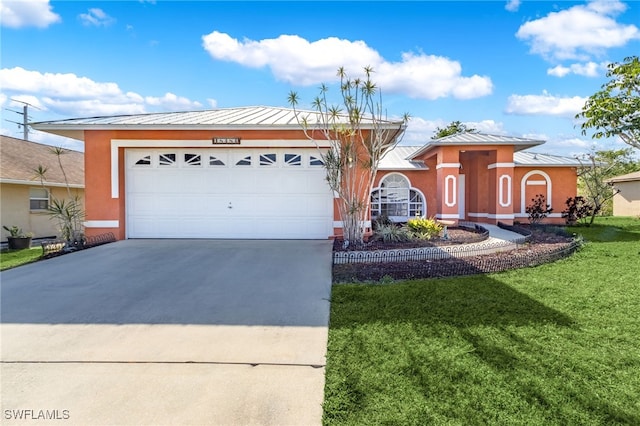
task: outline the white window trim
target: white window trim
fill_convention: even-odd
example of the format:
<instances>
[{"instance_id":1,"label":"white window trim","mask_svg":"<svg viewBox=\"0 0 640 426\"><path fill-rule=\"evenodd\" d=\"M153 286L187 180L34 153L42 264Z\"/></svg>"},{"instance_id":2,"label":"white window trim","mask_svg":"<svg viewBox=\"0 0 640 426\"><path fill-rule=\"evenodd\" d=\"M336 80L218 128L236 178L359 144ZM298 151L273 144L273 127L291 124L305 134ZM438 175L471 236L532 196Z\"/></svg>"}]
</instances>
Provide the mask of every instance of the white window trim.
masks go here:
<instances>
[{"instance_id":1,"label":"white window trim","mask_svg":"<svg viewBox=\"0 0 640 426\"><path fill-rule=\"evenodd\" d=\"M405 175L401 173L393 172L392 173L388 173L382 176L377 187L373 188L370 194L370 198L375 191L379 191L386 188L380 186L388 177L396 175L400 176L406 180L408 184L407 190L408 192L408 199L407 201L409 209L410 210L411 201L410 196L412 190L419 194L422 199L421 212L422 217L425 217L427 213L427 207L426 198L423 192L417 188L412 186L409 178ZM392 218L400 218L399 221L404 221L404 216L395 216ZM407 220L411 217L407 216Z\"/></svg>"},{"instance_id":2,"label":"white window trim","mask_svg":"<svg viewBox=\"0 0 640 426\"><path fill-rule=\"evenodd\" d=\"M449 168L455 168L460 169L461 167L461 163L441 163L436 165L436 169Z\"/></svg>"},{"instance_id":3,"label":"white window trim","mask_svg":"<svg viewBox=\"0 0 640 426\"><path fill-rule=\"evenodd\" d=\"M512 181L510 175L502 175L499 179L499 203L501 207L510 207L512 200ZM506 181L506 195L505 192L505 185L504 181Z\"/></svg>"},{"instance_id":4,"label":"white window trim","mask_svg":"<svg viewBox=\"0 0 640 426\"><path fill-rule=\"evenodd\" d=\"M444 199L446 207L454 207L457 202L457 187L456 176L452 175L446 175L444 182ZM449 189L451 185L451 190Z\"/></svg>"},{"instance_id":5,"label":"white window trim","mask_svg":"<svg viewBox=\"0 0 640 426\"><path fill-rule=\"evenodd\" d=\"M49 189L41 187L33 187L33 186L29 188L29 210L32 212L42 212L47 211L49 206L50 206L51 200L51 192ZM32 200L41 201L46 201L47 203L47 208L43 209L37 208L39 209L32 209L31 206L31 202ZM31 194L31 189L44 190L47 194L46 198L44 197L32 197Z\"/></svg>"},{"instance_id":6,"label":"white window trim","mask_svg":"<svg viewBox=\"0 0 640 426\"><path fill-rule=\"evenodd\" d=\"M488 165L487 169L502 168L511 168L515 167L515 163L493 163Z\"/></svg>"},{"instance_id":7,"label":"white window trim","mask_svg":"<svg viewBox=\"0 0 640 426\"><path fill-rule=\"evenodd\" d=\"M551 209L552 205L552 184L550 176L545 172L541 170L532 170L524 175L521 181L521 199L520 214L525 215L526 209L526 189L528 178L534 175L539 175L543 176L547 185L546 203L548 204ZM540 181L531 181L534 182L542 182Z\"/></svg>"},{"instance_id":8,"label":"white window trim","mask_svg":"<svg viewBox=\"0 0 640 426\"><path fill-rule=\"evenodd\" d=\"M93 220L91 221L86 221L83 223L86 229L87 228L119 228L119 220Z\"/></svg>"},{"instance_id":9,"label":"white window trim","mask_svg":"<svg viewBox=\"0 0 640 426\"><path fill-rule=\"evenodd\" d=\"M456 214L436 214L436 219L441 219L445 220L450 219L459 219L459 214L455 213Z\"/></svg>"}]
</instances>

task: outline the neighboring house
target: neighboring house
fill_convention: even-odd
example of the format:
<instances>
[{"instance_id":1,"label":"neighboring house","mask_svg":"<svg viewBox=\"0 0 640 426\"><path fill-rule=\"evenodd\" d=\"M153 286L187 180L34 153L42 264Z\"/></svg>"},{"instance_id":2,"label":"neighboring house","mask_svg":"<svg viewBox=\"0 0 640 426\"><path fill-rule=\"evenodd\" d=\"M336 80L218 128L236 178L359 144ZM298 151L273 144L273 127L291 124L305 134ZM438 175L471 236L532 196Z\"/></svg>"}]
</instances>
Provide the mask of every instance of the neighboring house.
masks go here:
<instances>
[{"instance_id":1,"label":"neighboring house","mask_svg":"<svg viewBox=\"0 0 640 426\"><path fill-rule=\"evenodd\" d=\"M31 232L35 238L59 236L57 224L46 212L52 197L59 199L68 199L67 186L64 176L58 163L58 157L51 151L54 147L7 136L0 136L0 164L1 222L5 227L17 226L25 232ZM84 153L69 150L60 157L73 196L84 197ZM45 179L42 183L36 172L39 166L46 168ZM6 240L8 232L2 228L2 239Z\"/></svg>"},{"instance_id":2,"label":"neighboring house","mask_svg":"<svg viewBox=\"0 0 640 426\"><path fill-rule=\"evenodd\" d=\"M85 232L89 235L112 231L118 238L328 238L340 234L342 225L325 177L325 170L317 147L305 137L292 109L265 107L245 107L199 111L85 118L33 123L35 129L84 141L87 190ZM560 222L565 200L576 195L576 160L521 151L542 144L540 140L478 134L460 134L432 141L421 147L398 146L383 159L372 195L372 216L385 214L401 222L418 214L450 220L460 219L488 223L526 221L525 209L535 195L544 194L554 210L548 221ZM321 150L330 147L326 141L319 141Z\"/></svg>"},{"instance_id":3,"label":"neighboring house","mask_svg":"<svg viewBox=\"0 0 640 426\"><path fill-rule=\"evenodd\" d=\"M613 196L613 216L640 216L640 171L635 172L615 177L607 180L607 182L613 185L619 192Z\"/></svg>"}]
</instances>

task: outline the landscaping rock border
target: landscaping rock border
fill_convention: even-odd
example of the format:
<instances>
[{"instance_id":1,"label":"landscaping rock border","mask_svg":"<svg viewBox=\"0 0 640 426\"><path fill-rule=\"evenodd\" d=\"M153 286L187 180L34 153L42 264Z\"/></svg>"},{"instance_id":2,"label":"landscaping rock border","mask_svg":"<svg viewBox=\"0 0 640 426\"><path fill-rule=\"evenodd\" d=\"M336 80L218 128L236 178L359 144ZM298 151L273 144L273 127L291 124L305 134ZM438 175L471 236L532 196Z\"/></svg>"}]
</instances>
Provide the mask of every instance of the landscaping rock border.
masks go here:
<instances>
[{"instance_id":1,"label":"landscaping rock border","mask_svg":"<svg viewBox=\"0 0 640 426\"><path fill-rule=\"evenodd\" d=\"M568 235L562 230L555 234L552 229L541 230L533 228L525 230L528 234L524 243L505 242L509 247L505 245L503 250L496 250L495 245L484 250L478 247L465 253L465 245L459 246L458 253L445 251L448 247L438 247L429 258L416 259L409 256L405 258L379 257L377 262L356 261L339 263L334 261L333 270L333 283L348 282L373 282L406 279L446 277L498 272L519 268L535 266L555 261L569 256L582 246L583 240ZM515 231L517 227L510 229Z\"/></svg>"}]
</instances>

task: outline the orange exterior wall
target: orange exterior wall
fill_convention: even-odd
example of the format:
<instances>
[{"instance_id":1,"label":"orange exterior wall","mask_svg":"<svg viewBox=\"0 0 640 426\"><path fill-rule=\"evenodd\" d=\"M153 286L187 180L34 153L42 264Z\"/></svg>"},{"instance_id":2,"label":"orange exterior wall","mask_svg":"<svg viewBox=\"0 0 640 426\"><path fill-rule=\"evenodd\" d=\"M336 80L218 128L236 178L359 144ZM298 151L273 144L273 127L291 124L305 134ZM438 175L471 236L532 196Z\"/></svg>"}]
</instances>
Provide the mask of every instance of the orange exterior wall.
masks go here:
<instances>
[{"instance_id":1,"label":"orange exterior wall","mask_svg":"<svg viewBox=\"0 0 640 426\"><path fill-rule=\"evenodd\" d=\"M536 169L524 167L487 167L492 164L513 163L513 146L435 147L421 158L429 170L379 171L374 182L374 187L378 186L381 179L389 173L400 173L407 177L413 186L423 193L427 206L426 216L458 215L458 196L456 187L455 205L448 206L445 199L444 183L447 176L453 176L457 182L460 174L465 174L465 219L473 221L503 221L468 216L469 212L484 215L515 215L515 220L526 221L521 210L522 195L521 186L524 175ZM112 231L118 240L126 238L125 177L124 147L119 149L119 197L114 199L111 194L111 143L113 139L149 140L148 148L155 148L153 140L208 140L214 137L239 137L244 140L305 140L305 134L299 130L212 131L208 130L171 131L163 130L117 130L101 131L85 131L85 201L87 221L119 221L118 228L87 228L86 233L90 236ZM575 197L577 190L577 177L575 168L567 167L540 168L550 177L552 188L552 205L557 216L563 211L567 197ZM511 204L507 207L500 206L498 198L500 179L504 175L511 176ZM525 185L525 199L539 188L529 188ZM334 199L334 221L340 221L338 209ZM562 218L549 218L548 222L563 223ZM334 228L335 235L341 235L341 228ZM540 180L540 176L531 176L532 180ZM462 167L451 167L459 162ZM451 192L449 192L449 205L451 200ZM439 163L446 166L438 168Z\"/></svg>"},{"instance_id":2,"label":"orange exterior wall","mask_svg":"<svg viewBox=\"0 0 640 426\"><path fill-rule=\"evenodd\" d=\"M577 195L577 171L575 167L552 167L542 168L520 167L515 169L514 182L514 202L516 213L525 216L516 219L526 223L527 219L525 211L521 211L521 203L523 199L522 192L522 182L525 176L531 172L536 172L526 180L542 180L543 176L537 173L538 171L542 171L550 178L551 184L551 198L552 216L560 216L562 212L566 207L566 199ZM539 193L543 193L546 198L546 191L547 185L533 186L529 185L525 185L525 194L524 203L525 207L531 204L531 199ZM548 217L544 222L551 223L562 224L566 221L560 217Z\"/></svg>"},{"instance_id":3,"label":"orange exterior wall","mask_svg":"<svg viewBox=\"0 0 640 426\"><path fill-rule=\"evenodd\" d=\"M174 140L178 141L199 140L208 140L215 137L238 137L244 140L279 140L302 140L307 139L302 130L270 130L240 131L184 130L93 130L84 132L85 138L85 197L86 221L119 221L119 228L86 228L85 232L88 236L97 235L112 231L117 239L126 239L125 174L124 147L119 149L119 197L115 199L111 197L111 140L118 139L149 140L148 148L154 148L153 140ZM337 211L334 209L335 220L339 220Z\"/></svg>"}]
</instances>

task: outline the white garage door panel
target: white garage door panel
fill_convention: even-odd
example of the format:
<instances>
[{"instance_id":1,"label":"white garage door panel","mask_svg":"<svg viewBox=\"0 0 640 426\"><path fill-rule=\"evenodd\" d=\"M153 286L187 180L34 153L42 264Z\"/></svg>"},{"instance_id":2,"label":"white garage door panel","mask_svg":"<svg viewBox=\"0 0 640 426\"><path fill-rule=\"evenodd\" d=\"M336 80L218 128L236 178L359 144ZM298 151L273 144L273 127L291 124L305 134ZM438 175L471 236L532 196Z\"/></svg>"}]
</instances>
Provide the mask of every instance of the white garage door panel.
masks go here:
<instances>
[{"instance_id":1,"label":"white garage door panel","mask_svg":"<svg viewBox=\"0 0 640 426\"><path fill-rule=\"evenodd\" d=\"M317 156L315 149L202 149L194 150L181 148L157 150L131 149L126 151L127 167L126 176L127 234L129 238L284 238L325 239L333 233L333 198L326 183L324 168L309 165L310 155ZM296 164L284 164L284 153L300 154L300 161ZM276 154L276 163L260 164L260 154ZM175 162L162 166L160 154L175 154ZM201 164L186 164L187 154L201 155ZM209 165L210 155L222 161L225 165ZM237 165L237 161L251 157L251 165Z\"/></svg>"}]
</instances>

